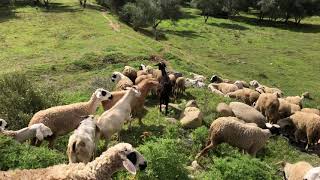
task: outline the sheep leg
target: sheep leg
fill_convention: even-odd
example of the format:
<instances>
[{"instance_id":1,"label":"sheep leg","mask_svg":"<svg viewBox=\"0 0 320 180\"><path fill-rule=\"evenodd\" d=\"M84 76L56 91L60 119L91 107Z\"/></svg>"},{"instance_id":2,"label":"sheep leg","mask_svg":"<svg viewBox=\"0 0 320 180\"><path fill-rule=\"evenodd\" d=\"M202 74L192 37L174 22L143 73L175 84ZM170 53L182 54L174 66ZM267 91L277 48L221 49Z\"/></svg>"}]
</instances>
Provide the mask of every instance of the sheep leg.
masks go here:
<instances>
[{"instance_id":1,"label":"sheep leg","mask_svg":"<svg viewBox=\"0 0 320 180\"><path fill-rule=\"evenodd\" d=\"M48 137L49 145L47 146L51 149L53 149L54 142L56 138L57 137L53 134L52 136Z\"/></svg>"},{"instance_id":2,"label":"sheep leg","mask_svg":"<svg viewBox=\"0 0 320 180\"><path fill-rule=\"evenodd\" d=\"M86 0L84 0L84 2L83 7L86 8Z\"/></svg>"},{"instance_id":3,"label":"sheep leg","mask_svg":"<svg viewBox=\"0 0 320 180\"><path fill-rule=\"evenodd\" d=\"M210 149L214 148L215 144L211 141L210 140L211 143L202 150L201 151L198 155L197 153L196 159L195 157L196 160L200 157L207 153Z\"/></svg>"}]
</instances>

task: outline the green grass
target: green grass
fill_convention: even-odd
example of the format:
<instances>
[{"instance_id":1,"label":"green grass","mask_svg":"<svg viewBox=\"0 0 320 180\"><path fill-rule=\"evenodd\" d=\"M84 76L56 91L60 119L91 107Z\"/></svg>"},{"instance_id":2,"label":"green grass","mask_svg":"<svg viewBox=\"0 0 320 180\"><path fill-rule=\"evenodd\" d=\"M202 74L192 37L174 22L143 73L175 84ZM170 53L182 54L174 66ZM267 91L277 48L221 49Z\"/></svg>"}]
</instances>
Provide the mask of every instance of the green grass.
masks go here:
<instances>
[{"instance_id":1,"label":"green grass","mask_svg":"<svg viewBox=\"0 0 320 180\"><path fill-rule=\"evenodd\" d=\"M126 25L118 21L116 17L108 13L105 18L97 5L92 4L86 9L81 9L76 0L55 0L50 10L28 6L17 6L9 11L0 6L0 74L12 72L24 72L32 80L41 85L51 84L62 93L64 103L83 101L89 98L93 90L98 87L112 89L109 78L112 72L121 70L124 65L129 65L137 67L140 63L154 64L150 59L150 55L158 55L163 57L168 61L169 69L174 69L185 73L194 72L209 76L214 73L230 79L239 79L249 81L255 79L266 85L279 87L287 95L298 95L306 91L310 92L314 100L305 101L305 107L320 107L319 81L320 63L319 49L320 45L320 17L313 17L304 20L301 26L286 25L279 23L275 25L264 22L260 24L256 23L254 17L246 14L232 19L209 19L207 25L199 14L197 10L184 8L184 18L174 24L165 21L159 25L162 36L160 41L156 41L151 37L148 28L142 32L134 31ZM177 125L172 125L166 121L164 116L158 112L155 101L151 96L148 100L148 113L143 120L144 126L140 127L136 121L131 129L125 127L121 134L122 140L142 149L151 160L157 159L149 152L148 147L159 145L159 153L168 153L173 151L164 147L178 139L190 152L182 152L180 165L189 165L201 147L200 143L205 141L207 128L217 115L214 111L217 104L222 101L231 101L226 99L212 95L207 90L189 89L183 100L196 99L204 114L205 126L195 131L183 130ZM279 167L275 164L281 160L293 162L299 160L305 160L317 166L320 159L316 156L303 153L292 147L283 138L272 138L265 149L258 154L257 159L245 156L235 149L226 145L222 145L210 153L209 157L204 159L204 164L208 165L209 170L197 175L205 178L212 175L222 178L237 178L222 171L224 167L238 167L243 170L249 167L239 165L243 162L251 162L256 169L251 172L255 173L266 166L272 168L265 171L274 173ZM141 179L147 178L152 179L162 173L176 173L170 171L166 171L155 162L146 174L137 176ZM68 137L60 137L55 148L66 160L65 149ZM120 32L114 31L109 24L109 20L120 25ZM140 137L145 130L153 133L152 137L146 138ZM132 177L120 172L116 177L120 179ZM268 179L281 178L276 174L272 174ZM214 162L223 165L217 167L212 164L211 157ZM99 152L103 151L102 141L99 146ZM32 166L15 166L25 168L36 168ZM44 163L39 166L45 167L51 164ZM171 111L169 116L174 116L175 112ZM188 146L190 139L195 142ZM115 138L111 144L116 144ZM246 170L238 173L248 173ZM35 160L31 158L28 162ZM180 99L179 103L184 101Z\"/></svg>"}]
</instances>

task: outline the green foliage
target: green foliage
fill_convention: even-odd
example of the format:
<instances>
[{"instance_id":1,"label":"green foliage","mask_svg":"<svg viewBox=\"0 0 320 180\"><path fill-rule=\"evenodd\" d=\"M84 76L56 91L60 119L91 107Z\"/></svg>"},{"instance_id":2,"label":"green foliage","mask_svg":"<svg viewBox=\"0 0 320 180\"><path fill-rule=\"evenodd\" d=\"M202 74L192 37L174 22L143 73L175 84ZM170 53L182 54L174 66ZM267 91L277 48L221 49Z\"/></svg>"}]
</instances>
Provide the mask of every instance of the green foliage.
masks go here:
<instances>
[{"instance_id":1,"label":"green foliage","mask_svg":"<svg viewBox=\"0 0 320 180\"><path fill-rule=\"evenodd\" d=\"M31 82L24 74L14 73L10 73L12 74L7 74L0 77L0 116L7 121L10 128L15 130L20 129L27 126L32 116L37 112L55 105L59 104L60 100L60 96L56 93L54 89L50 87L41 87Z\"/></svg>"},{"instance_id":2,"label":"green foliage","mask_svg":"<svg viewBox=\"0 0 320 180\"><path fill-rule=\"evenodd\" d=\"M180 140L168 139L161 139L161 138L154 142L148 142L143 145L139 146L138 150L144 155L148 162L148 167L144 173L138 173L138 179L186 179L188 178L186 169L184 167L187 161L186 150L183 146L182 142Z\"/></svg>"},{"instance_id":3,"label":"green foliage","mask_svg":"<svg viewBox=\"0 0 320 180\"><path fill-rule=\"evenodd\" d=\"M50 150L45 147L39 147L41 148L31 146L27 144L21 144L14 140L10 138L0 135L0 155L1 153L0 160L0 170L5 170L18 168L25 169L30 169L46 167L57 164L66 162L66 155L63 153L59 153L56 151Z\"/></svg>"}]
</instances>

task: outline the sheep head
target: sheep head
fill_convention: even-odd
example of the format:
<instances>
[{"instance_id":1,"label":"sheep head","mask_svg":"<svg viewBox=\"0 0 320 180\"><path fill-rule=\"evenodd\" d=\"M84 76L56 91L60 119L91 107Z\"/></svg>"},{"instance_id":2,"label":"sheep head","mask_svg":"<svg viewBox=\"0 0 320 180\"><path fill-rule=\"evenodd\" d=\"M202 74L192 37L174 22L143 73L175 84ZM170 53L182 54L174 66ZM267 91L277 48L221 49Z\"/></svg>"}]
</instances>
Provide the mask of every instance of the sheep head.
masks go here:
<instances>
[{"instance_id":1,"label":"sheep head","mask_svg":"<svg viewBox=\"0 0 320 180\"><path fill-rule=\"evenodd\" d=\"M141 96L141 92L138 88L137 86L134 86L130 87L126 87L126 90L130 91L127 93L133 93L135 97L140 97Z\"/></svg>"},{"instance_id":2,"label":"sheep head","mask_svg":"<svg viewBox=\"0 0 320 180\"><path fill-rule=\"evenodd\" d=\"M41 141L45 138L45 137L50 136L53 134L50 128L46 126L42 123L37 123L39 124L34 124L29 127L27 127L31 130L35 130L36 134L36 138Z\"/></svg>"},{"instance_id":3,"label":"sheep head","mask_svg":"<svg viewBox=\"0 0 320 180\"><path fill-rule=\"evenodd\" d=\"M221 83L222 81L222 80L219 76L215 75L213 75L210 80L211 83Z\"/></svg>"},{"instance_id":4,"label":"sheep head","mask_svg":"<svg viewBox=\"0 0 320 180\"><path fill-rule=\"evenodd\" d=\"M7 122L5 120L1 119L0 120L0 131L4 130L7 126Z\"/></svg>"},{"instance_id":5,"label":"sheep head","mask_svg":"<svg viewBox=\"0 0 320 180\"><path fill-rule=\"evenodd\" d=\"M121 159L123 167L130 173L135 175L137 170L143 170L147 167L147 163L144 158L138 151L133 148L131 144L125 143L120 143L110 148L108 151L116 151L119 156Z\"/></svg>"},{"instance_id":6,"label":"sheep head","mask_svg":"<svg viewBox=\"0 0 320 180\"><path fill-rule=\"evenodd\" d=\"M111 77L112 82L116 82L115 83L119 82L124 75L120 72L117 72L117 71L113 73Z\"/></svg>"},{"instance_id":7,"label":"sheep head","mask_svg":"<svg viewBox=\"0 0 320 180\"><path fill-rule=\"evenodd\" d=\"M95 93L96 97L101 101L110 100L113 98L112 94L108 91L102 88L100 88L96 90Z\"/></svg>"}]
</instances>

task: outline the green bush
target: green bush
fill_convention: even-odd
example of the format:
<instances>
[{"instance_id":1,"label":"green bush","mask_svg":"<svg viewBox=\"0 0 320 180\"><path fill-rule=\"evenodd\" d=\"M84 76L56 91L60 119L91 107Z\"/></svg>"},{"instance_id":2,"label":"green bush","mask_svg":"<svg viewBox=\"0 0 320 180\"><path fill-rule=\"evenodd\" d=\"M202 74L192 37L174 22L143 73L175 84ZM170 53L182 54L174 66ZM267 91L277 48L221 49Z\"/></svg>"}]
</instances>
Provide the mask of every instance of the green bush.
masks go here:
<instances>
[{"instance_id":1,"label":"green bush","mask_svg":"<svg viewBox=\"0 0 320 180\"><path fill-rule=\"evenodd\" d=\"M64 163L67 161L66 155L56 151L50 150L44 147L34 147L27 144L21 144L14 140L10 138L0 135L0 155L1 153L0 160L0 170L5 170L18 168L23 169L30 169L46 167L57 164Z\"/></svg>"},{"instance_id":2,"label":"green bush","mask_svg":"<svg viewBox=\"0 0 320 180\"><path fill-rule=\"evenodd\" d=\"M4 119L8 122L10 129L20 129L27 126L34 113L38 112L40 110L56 105L60 102L60 96L50 87L40 87L29 80L25 75L21 74L11 73L13 74L7 74L0 77L0 117Z\"/></svg>"},{"instance_id":3,"label":"green bush","mask_svg":"<svg viewBox=\"0 0 320 180\"><path fill-rule=\"evenodd\" d=\"M138 179L179 179L187 179L188 175L186 170L184 166L187 162L187 155L186 150L180 140L168 139L159 139L154 142L148 142L143 145L139 146L138 150L142 153L148 162L148 166L146 171L138 174Z\"/></svg>"}]
</instances>

